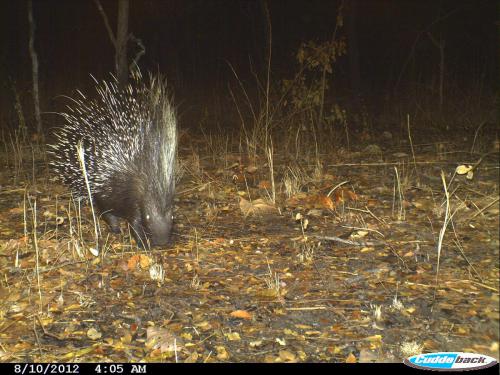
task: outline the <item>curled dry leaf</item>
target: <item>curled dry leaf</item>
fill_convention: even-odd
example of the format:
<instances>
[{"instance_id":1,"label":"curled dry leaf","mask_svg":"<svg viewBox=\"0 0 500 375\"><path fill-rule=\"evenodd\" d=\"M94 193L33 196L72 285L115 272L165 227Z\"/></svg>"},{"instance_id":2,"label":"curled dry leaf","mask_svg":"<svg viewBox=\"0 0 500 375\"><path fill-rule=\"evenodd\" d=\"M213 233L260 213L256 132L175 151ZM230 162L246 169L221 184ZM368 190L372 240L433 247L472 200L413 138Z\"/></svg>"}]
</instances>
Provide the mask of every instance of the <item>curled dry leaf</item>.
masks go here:
<instances>
[{"instance_id":1,"label":"curled dry leaf","mask_svg":"<svg viewBox=\"0 0 500 375\"><path fill-rule=\"evenodd\" d=\"M99 250L98 248L90 247L89 246L89 250L91 254L95 257L99 256Z\"/></svg>"},{"instance_id":2,"label":"curled dry leaf","mask_svg":"<svg viewBox=\"0 0 500 375\"><path fill-rule=\"evenodd\" d=\"M459 165L456 169L456 173L459 175L462 175L467 174L474 168L470 165Z\"/></svg>"},{"instance_id":3,"label":"curled dry leaf","mask_svg":"<svg viewBox=\"0 0 500 375\"><path fill-rule=\"evenodd\" d=\"M259 168L253 165L249 165L246 169L247 173L251 174L255 173L258 169Z\"/></svg>"}]
</instances>

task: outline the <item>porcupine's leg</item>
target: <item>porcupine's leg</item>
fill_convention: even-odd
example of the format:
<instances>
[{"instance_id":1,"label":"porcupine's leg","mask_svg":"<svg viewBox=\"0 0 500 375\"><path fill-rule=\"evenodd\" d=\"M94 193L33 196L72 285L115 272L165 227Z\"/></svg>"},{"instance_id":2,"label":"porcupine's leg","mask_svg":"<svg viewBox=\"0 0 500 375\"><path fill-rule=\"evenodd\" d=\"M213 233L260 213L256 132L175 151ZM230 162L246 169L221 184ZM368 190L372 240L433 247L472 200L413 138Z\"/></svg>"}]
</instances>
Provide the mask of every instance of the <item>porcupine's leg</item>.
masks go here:
<instances>
[{"instance_id":1,"label":"porcupine's leg","mask_svg":"<svg viewBox=\"0 0 500 375\"><path fill-rule=\"evenodd\" d=\"M102 217L106 222L109 226L112 232L119 235L120 231L119 218L109 212L106 213L102 214Z\"/></svg>"},{"instance_id":2,"label":"porcupine's leg","mask_svg":"<svg viewBox=\"0 0 500 375\"><path fill-rule=\"evenodd\" d=\"M113 208L109 204L110 200L97 195L94 198L94 202L96 206L98 212L102 214L100 215L109 226L111 231L116 234L120 234L120 218L113 213Z\"/></svg>"}]
</instances>

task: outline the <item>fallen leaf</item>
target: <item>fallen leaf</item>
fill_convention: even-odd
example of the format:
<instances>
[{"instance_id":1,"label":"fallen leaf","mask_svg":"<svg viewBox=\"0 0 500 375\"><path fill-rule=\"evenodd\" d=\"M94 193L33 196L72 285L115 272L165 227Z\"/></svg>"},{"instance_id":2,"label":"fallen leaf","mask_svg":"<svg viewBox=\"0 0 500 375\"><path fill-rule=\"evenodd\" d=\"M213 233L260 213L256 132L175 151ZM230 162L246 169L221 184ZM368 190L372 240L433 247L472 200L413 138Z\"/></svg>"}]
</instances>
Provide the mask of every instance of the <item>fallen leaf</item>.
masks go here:
<instances>
[{"instance_id":1,"label":"fallen leaf","mask_svg":"<svg viewBox=\"0 0 500 375\"><path fill-rule=\"evenodd\" d=\"M153 350L160 349L160 352L163 353L169 351L179 350L179 348L183 346L183 340L175 335L169 328L147 327L147 335L146 347Z\"/></svg>"},{"instance_id":2,"label":"fallen leaf","mask_svg":"<svg viewBox=\"0 0 500 375\"><path fill-rule=\"evenodd\" d=\"M247 320L251 320L253 317L251 313L245 310L236 310L232 312L229 315L235 318L245 319Z\"/></svg>"},{"instance_id":3,"label":"fallen leaf","mask_svg":"<svg viewBox=\"0 0 500 375\"><path fill-rule=\"evenodd\" d=\"M229 332L231 333L226 333L225 335L229 341L240 341L241 339L241 338L238 332Z\"/></svg>"},{"instance_id":4,"label":"fallen leaf","mask_svg":"<svg viewBox=\"0 0 500 375\"><path fill-rule=\"evenodd\" d=\"M227 360L229 357L229 355L225 347L223 346L216 346L217 355L217 359L222 360Z\"/></svg>"},{"instance_id":5,"label":"fallen leaf","mask_svg":"<svg viewBox=\"0 0 500 375\"><path fill-rule=\"evenodd\" d=\"M276 208L262 199L257 199L251 202L241 197L240 200L240 208L244 216L246 217L250 215L260 215L272 213L276 213Z\"/></svg>"},{"instance_id":6,"label":"fallen leaf","mask_svg":"<svg viewBox=\"0 0 500 375\"><path fill-rule=\"evenodd\" d=\"M333 210L335 207L333 200L328 196L322 195L316 197L316 203L322 208Z\"/></svg>"},{"instance_id":7,"label":"fallen leaf","mask_svg":"<svg viewBox=\"0 0 500 375\"><path fill-rule=\"evenodd\" d=\"M140 254L136 254L129 258L127 265L129 271L130 270L134 270L139 265L141 269L147 269L152 262L152 259L147 256L148 255Z\"/></svg>"},{"instance_id":8,"label":"fallen leaf","mask_svg":"<svg viewBox=\"0 0 500 375\"><path fill-rule=\"evenodd\" d=\"M249 342L249 346L252 347L258 347L262 345L263 341L261 340L257 340Z\"/></svg>"},{"instance_id":9,"label":"fallen leaf","mask_svg":"<svg viewBox=\"0 0 500 375\"><path fill-rule=\"evenodd\" d=\"M355 356L351 353L346 357L345 362L348 363L357 363L357 360Z\"/></svg>"},{"instance_id":10,"label":"fallen leaf","mask_svg":"<svg viewBox=\"0 0 500 375\"><path fill-rule=\"evenodd\" d=\"M282 361L287 362L295 362L296 360L296 355L291 352L287 350L280 350L279 353L279 357Z\"/></svg>"},{"instance_id":11,"label":"fallen leaf","mask_svg":"<svg viewBox=\"0 0 500 375\"><path fill-rule=\"evenodd\" d=\"M258 188L261 189L266 190L270 190L271 188L271 183L267 180L261 180L258 185Z\"/></svg>"},{"instance_id":12,"label":"fallen leaf","mask_svg":"<svg viewBox=\"0 0 500 375\"><path fill-rule=\"evenodd\" d=\"M456 168L456 172L458 175L462 175L467 174L471 171L473 167L470 165L460 165Z\"/></svg>"},{"instance_id":13,"label":"fallen leaf","mask_svg":"<svg viewBox=\"0 0 500 375\"><path fill-rule=\"evenodd\" d=\"M87 337L88 337L92 340L97 340L101 338L102 337L102 333L98 331L94 328L90 328L87 332Z\"/></svg>"}]
</instances>

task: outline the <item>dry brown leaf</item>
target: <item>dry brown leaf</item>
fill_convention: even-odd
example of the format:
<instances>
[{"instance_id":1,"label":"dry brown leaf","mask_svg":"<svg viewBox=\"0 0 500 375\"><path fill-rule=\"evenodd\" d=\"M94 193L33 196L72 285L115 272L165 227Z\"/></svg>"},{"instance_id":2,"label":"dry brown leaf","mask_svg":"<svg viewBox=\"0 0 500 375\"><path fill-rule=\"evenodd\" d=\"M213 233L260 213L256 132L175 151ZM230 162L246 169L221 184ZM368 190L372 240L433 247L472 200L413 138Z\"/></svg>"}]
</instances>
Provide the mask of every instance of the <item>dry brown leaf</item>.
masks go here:
<instances>
[{"instance_id":1,"label":"dry brown leaf","mask_svg":"<svg viewBox=\"0 0 500 375\"><path fill-rule=\"evenodd\" d=\"M123 336L120 337L120 342L124 344L130 344L132 340L132 336L130 332L128 332L128 331L124 333Z\"/></svg>"},{"instance_id":2,"label":"dry brown leaf","mask_svg":"<svg viewBox=\"0 0 500 375\"><path fill-rule=\"evenodd\" d=\"M259 168L253 165L249 165L246 169L246 171L250 174L251 174L255 173L258 169Z\"/></svg>"},{"instance_id":3,"label":"dry brown leaf","mask_svg":"<svg viewBox=\"0 0 500 375\"><path fill-rule=\"evenodd\" d=\"M232 312L229 315L235 318L245 319L247 320L251 320L253 317L251 313L245 310L236 310Z\"/></svg>"},{"instance_id":4,"label":"dry brown leaf","mask_svg":"<svg viewBox=\"0 0 500 375\"><path fill-rule=\"evenodd\" d=\"M382 336L380 335L375 335L367 337L364 339L370 342L381 342L382 338Z\"/></svg>"},{"instance_id":5,"label":"dry brown leaf","mask_svg":"<svg viewBox=\"0 0 500 375\"><path fill-rule=\"evenodd\" d=\"M358 198L357 194L350 190L344 190L344 197L345 199L347 196L347 200L356 201L358 200Z\"/></svg>"},{"instance_id":6,"label":"dry brown leaf","mask_svg":"<svg viewBox=\"0 0 500 375\"><path fill-rule=\"evenodd\" d=\"M147 336L146 347L154 350L159 349L161 353L169 351L179 350L183 345L183 340L175 335L170 329L166 328L152 327L147 327Z\"/></svg>"},{"instance_id":7,"label":"dry brown leaf","mask_svg":"<svg viewBox=\"0 0 500 375\"><path fill-rule=\"evenodd\" d=\"M222 360L227 360L229 357L229 355L225 347L223 346L216 346L217 354L217 359Z\"/></svg>"},{"instance_id":8,"label":"dry brown leaf","mask_svg":"<svg viewBox=\"0 0 500 375\"><path fill-rule=\"evenodd\" d=\"M23 208L21 207L15 207L8 210L9 214L23 214Z\"/></svg>"},{"instance_id":9,"label":"dry brown leaf","mask_svg":"<svg viewBox=\"0 0 500 375\"><path fill-rule=\"evenodd\" d=\"M321 206L319 207L329 209L333 210L335 207L334 203L330 197L328 196L323 195L319 195L319 196L314 197L316 207L317 206Z\"/></svg>"},{"instance_id":10,"label":"dry brown leaf","mask_svg":"<svg viewBox=\"0 0 500 375\"><path fill-rule=\"evenodd\" d=\"M276 208L262 199L257 199L251 202L241 197L240 200L240 208L244 216L246 217L250 215L261 215L268 214L276 212Z\"/></svg>"},{"instance_id":11,"label":"dry brown leaf","mask_svg":"<svg viewBox=\"0 0 500 375\"><path fill-rule=\"evenodd\" d=\"M245 182L245 176L243 174L239 173L238 174L234 174L232 178L234 183L239 184L241 184Z\"/></svg>"},{"instance_id":12,"label":"dry brown leaf","mask_svg":"<svg viewBox=\"0 0 500 375\"><path fill-rule=\"evenodd\" d=\"M296 207L300 205L302 203L298 197L294 196L290 197L291 198L286 199L285 204L288 207Z\"/></svg>"},{"instance_id":13,"label":"dry brown leaf","mask_svg":"<svg viewBox=\"0 0 500 375\"><path fill-rule=\"evenodd\" d=\"M102 333L98 331L94 328L90 328L87 332L87 337L91 339L92 340L97 340L101 338L102 337Z\"/></svg>"},{"instance_id":14,"label":"dry brown leaf","mask_svg":"<svg viewBox=\"0 0 500 375\"><path fill-rule=\"evenodd\" d=\"M348 363L357 363L357 360L355 356L351 353L346 357L345 362Z\"/></svg>"},{"instance_id":15,"label":"dry brown leaf","mask_svg":"<svg viewBox=\"0 0 500 375\"><path fill-rule=\"evenodd\" d=\"M280 350L279 353L279 357L282 361L287 362L295 362L296 360L296 355L291 352L287 350Z\"/></svg>"},{"instance_id":16,"label":"dry brown leaf","mask_svg":"<svg viewBox=\"0 0 500 375\"><path fill-rule=\"evenodd\" d=\"M139 262L140 258L140 256L139 255L135 255L131 257L130 257L127 264L128 270L134 270Z\"/></svg>"},{"instance_id":17,"label":"dry brown leaf","mask_svg":"<svg viewBox=\"0 0 500 375\"><path fill-rule=\"evenodd\" d=\"M128 270L134 270L139 265L141 269L147 269L150 265L152 262L151 258L146 255L142 254L136 254L129 258L127 265Z\"/></svg>"},{"instance_id":18,"label":"dry brown leaf","mask_svg":"<svg viewBox=\"0 0 500 375\"><path fill-rule=\"evenodd\" d=\"M206 321L202 321L195 324L195 326L203 331L207 331L213 329L213 326L209 323L211 322Z\"/></svg>"},{"instance_id":19,"label":"dry brown leaf","mask_svg":"<svg viewBox=\"0 0 500 375\"><path fill-rule=\"evenodd\" d=\"M143 254L140 255L140 260L139 262L142 269L147 269L150 265L152 262L151 258Z\"/></svg>"},{"instance_id":20,"label":"dry brown leaf","mask_svg":"<svg viewBox=\"0 0 500 375\"><path fill-rule=\"evenodd\" d=\"M459 165L456 169L456 173L459 175L461 175L469 173L473 168L471 165Z\"/></svg>"},{"instance_id":21,"label":"dry brown leaf","mask_svg":"<svg viewBox=\"0 0 500 375\"><path fill-rule=\"evenodd\" d=\"M261 189L266 190L270 190L272 186L271 185L270 181L266 180L261 180L260 182L259 180L258 188Z\"/></svg>"},{"instance_id":22,"label":"dry brown leaf","mask_svg":"<svg viewBox=\"0 0 500 375\"><path fill-rule=\"evenodd\" d=\"M196 351L192 353L186 358L185 358L183 362L186 363L196 363L199 357L199 355Z\"/></svg>"},{"instance_id":23,"label":"dry brown leaf","mask_svg":"<svg viewBox=\"0 0 500 375\"><path fill-rule=\"evenodd\" d=\"M230 333L225 333L224 336L230 341L240 341L241 339L241 338L238 332L228 332Z\"/></svg>"}]
</instances>

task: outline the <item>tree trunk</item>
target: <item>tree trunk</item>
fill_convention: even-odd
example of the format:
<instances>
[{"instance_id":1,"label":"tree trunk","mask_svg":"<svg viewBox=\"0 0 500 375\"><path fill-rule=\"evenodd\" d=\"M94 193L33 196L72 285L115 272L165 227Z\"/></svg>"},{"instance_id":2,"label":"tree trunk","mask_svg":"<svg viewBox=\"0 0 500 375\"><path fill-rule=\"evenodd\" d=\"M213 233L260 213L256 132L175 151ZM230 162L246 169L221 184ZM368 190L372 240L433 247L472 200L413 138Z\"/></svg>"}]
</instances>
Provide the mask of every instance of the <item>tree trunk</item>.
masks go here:
<instances>
[{"instance_id":1,"label":"tree trunk","mask_svg":"<svg viewBox=\"0 0 500 375\"><path fill-rule=\"evenodd\" d=\"M115 49L115 69L119 87L122 88L128 84L129 73L127 51L127 43L129 38L128 33L129 1L130 0L118 0L118 11L116 37L111 28L108 18L99 0L94 0L95 4L101 15L109 37Z\"/></svg>"},{"instance_id":2,"label":"tree trunk","mask_svg":"<svg viewBox=\"0 0 500 375\"><path fill-rule=\"evenodd\" d=\"M348 51L349 65L351 89L352 96L356 110L358 110L360 104L361 84L358 41L357 20L357 14L358 0L352 0L348 2L347 19L347 29L348 43L347 41Z\"/></svg>"},{"instance_id":3,"label":"tree trunk","mask_svg":"<svg viewBox=\"0 0 500 375\"><path fill-rule=\"evenodd\" d=\"M33 92L33 97L35 113L36 126L36 130L38 134L42 135L43 128L41 118L39 100L39 88L38 81L39 83L38 68L38 59L34 44L35 30L35 25L33 17L33 9L32 2L33 1L29 0L27 6L28 4L28 19L30 28L29 41L29 51L32 63Z\"/></svg>"},{"instance_id":4,"label":"tree trunk","mask_svg":"<svg viewBox=\"0 0 500 375\"><path fill-rule=\"evenodd\" d=\"M128 31L129 5L129 0L120 0L118 3L118 12L115 53L115 58L116 72L119 85L124 88L128 83L128 60L127 53Z\"/></svg>"}]
</instances>

